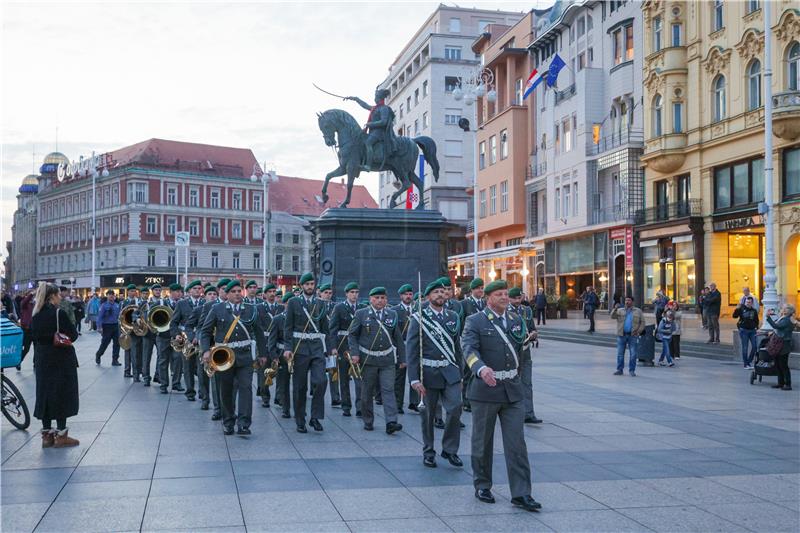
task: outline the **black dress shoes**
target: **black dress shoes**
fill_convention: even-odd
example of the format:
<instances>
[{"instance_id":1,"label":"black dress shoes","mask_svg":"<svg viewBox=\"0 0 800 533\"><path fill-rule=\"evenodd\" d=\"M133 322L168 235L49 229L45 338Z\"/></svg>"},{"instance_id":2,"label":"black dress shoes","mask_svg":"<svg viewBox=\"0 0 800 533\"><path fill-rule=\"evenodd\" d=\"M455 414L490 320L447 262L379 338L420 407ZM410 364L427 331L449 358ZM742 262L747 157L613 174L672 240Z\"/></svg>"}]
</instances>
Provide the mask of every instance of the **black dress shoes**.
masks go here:
<instances>
[{"instance_id":1,"label":"black dress shoes","mask_svg":"<svg viewBox=\"0 0 800 533\"><path fill-rule=\"evenodd\" d=\"M298 425L297 428L297 432L300 433L307 433L308 431L305 425Z\"/></svg>"},{"instance_id":2,"label":"black dress shoes","mask_svg":"<svg viewBox=\"0 0 800 533\"><path fill-rule=\"evenodd\" d=\"M178 392L183 392L186 390L181 385L177 385L172 387L172 390Z\"/></svg>"},{"instance_id":3,"label":"black dress shoes","mask_svg":"<svg viewBox=\"0 0 800 533\"><path fill-rule=\"evenodd\" d=\"M527 511L532 512L538 512L542 507L542 505L530 496L524 496L522 497L511 498L511 502L514 506L519 507Z\"/></svg>"},{"instance_id":4,"label":"black dress shoes","mask_svg":"<svg viewBox=\"0 0 800 533\"><path fill-rule=\"evenodd\" d=\"M229 428L227 427L223 429L223 431L224 435L228 436L229 435L233 435L234 431L235 430L231 427Z\"/></svg>"},{"instance_id":5,"label":"black dress shoes","mask_svg":"<svg viewBox=\"0 0 800 533\"><path fill-rule=\"evenodd\" d=\"M314 430L319 432L323 431L323 427L320 422L316 419L310 419L309 424Z\"/></svg>"},{"instance_id":6,"label":"black dress shoes","mask_svg":"<svg viewBox=\"0 0 800 533\"><path fill-rule=\"evenodd\" d=\"M204 400L201 405L201 410L209 410L209 402L206 400Z\"/></svg>"},{"instance_id":7,"label":"black dress shoes","mask_svg":"<svg viewBox=\"0 0 800 533\"><path fill-rule=\"evenodd\" d=\"M542 423L542 420L535 416L531 417L526 417L524 421L524 423L529 424L538 424Z\"/></svg>"},{"instance_id":8,"label":"black dress shoes","mask_svg":"<svg viewBox=\"0 0 800 533\"><path fill-rule=\"evenodd\" d=\"M402 430L403 426L400 424L396 422L389 422L386 426L386 433L390 435L394 433Z\"/></svg>"},{"instance_id":9,"label":"black dress shoes","mask_svg":"<svg viewBox=\"0 0 800 533\"><path fill-rule=\"evenodd\" d=\"M443 420L439 418L438 418L434 420L434 427L440 429L444 429L445 425Z\"/></svg>"},{"instance_id":10,"label":"black dress shoes","mask_svg":"<svg viewBox=\"0 0 800 533\"><path fill-rule=\"evenodd\" d=\"M281 417L287 419L291 418L291 417L290 413L287 413L285 412L281 414Z\"/></svg>"},{"instance_id":11,"label":"black dress shoes","mask_svg":"<svg viewBox=\"0 0 800 533\"><path fill-rule=\"evenodd\" d=\"M423 458L423 462L424 466L431 468L435 468L437 467L437 463L436 462L435 457L427 457L427 456Z\"/></svg>"},{"instance_id":12,"label":"black dress shoes","mask_svg":"<svg viewBox=\"0 0 800 533\"><path fill-rule=\"evenodd\" d=\"M120 362L117 360L113 360L112 362L112 366L122 366Z\"/></svg>"},{"instance_id":13,"label":"black dress shoes","mask_svg":"<svg viewBox=\"0 0 800 533\"><path fill-rule=\"evenodd\" d=\"M419 412L417 405L413 404L409 404L408 406L408 410L410 411Z\"/></svg>"},{"instance_id":14,"label":"black dress shoes","mask_svg":"<svg viewBox=\"0 0 800 533\"><path fill-rule=\"evenodd\" d=\"M168 391L166 387L160 387L160 393L163 394L168 394Z\"/></svg>"},{"instance_id":15,"label":"black dress shoes","mask_svg":"<svg viewBox=\"0 0 800 533\"><path fill-rule=\"evenodd\" d=\"M404 414L404 411L402 407L398 407L397 412L399 414Z\"/></svg>"},{"instance_id":16,"label":"black dress shoes","mask_svg":"<svg viewBox=\"0 0 800 533\"><path fill-rule=\"evenodd\" d=\"M371 424L365 423L363 427L365 431L373 431L374 429L374 428L373 424Z\"/></svg>"},{"instance_id":17,"label":"black dress shoes","mask_svg":"<svg viewBox=\"0 0 800 533\"><path fill-rule=\"evenodd\" d=\"M216 412L212 414L211 420L216 421L218 421L222 419L222 417L220 413L218 412Z\"/></svg>"},{"instance_id":18,"label":"black dress shoes","mask_svg":"<svg viewBox=\"0 0 800 533\"><path fill-rule=\"evenodd\" d=\"M96 365L100 365L101 360L101 356L100 355L96 355L95 358ZM19 367L18 370L21 370Z\"/></svg>"},{"instance_id":19,"label":"black dress shoes","mask_svg":"<svg viewBox=\"0 0 800 533\"><path fill-rule=\"evenodd\" d=\"M463 422L459 422L460 428L463 429L466 427L464 423Z\"/></svg>"},{"instance_id":20,"label":"black dress shoes","mask_svg":"<svg viewBox=\"0 0 800 533\"><path fill-rule=\"evenodd\" d=\"M251 435L251 430L248 428L240 427L237 432L238 435Z\"/></svg>"},{"instance_id":21,"label":"black dress shoes","mask_svg":"<svg viewBox=\"0 0 800 533\"><path fill-rule=\"evenodd\" d=\"M268 402L262 402L262 407L267 408L271 407L270 406L270 403Z\"/></svg>"},{"instance_id":22,"label":"black dress shoes","mask_svg":"<svg viewBox=\"0 0 800 533\"><path fill-rule=\"evenodd\" d=\"M363 417L362 416L362 412L360 410L356 410L355 416L359 418Z\"/></svg>"},{"instance_id":23,"label":"black dress shoes","mask_svg":"<svg viewBox=\"0 0 800 533\"><path fill-rule=\"evenodd\" d=\"M447 452L442 451L441 456L449 462L452 466L457 467L463 467L463 461L459 458L457 454L451 454Z\"/></svg>"},{"instance_id":24,"label":"black dress shoes","mask_svg":"<svg viewBox=\"0 0 800 533\"><path fill-rule=\"evenodd\" d=\"M490 489L476 489L475 493L475 497L482 502L487 503L495 503L495 499Z\"/></svg>"},{"instance_id":25,"label":"black dress shoes","mask_svg":"<svg viewBox=\"0 0 800 533\"><path fill-rule=\"evenodd\" d=\"M343 410L342 415L345 417L351 417L351 411L349 410Z\"/></svg>"}]
</instances>

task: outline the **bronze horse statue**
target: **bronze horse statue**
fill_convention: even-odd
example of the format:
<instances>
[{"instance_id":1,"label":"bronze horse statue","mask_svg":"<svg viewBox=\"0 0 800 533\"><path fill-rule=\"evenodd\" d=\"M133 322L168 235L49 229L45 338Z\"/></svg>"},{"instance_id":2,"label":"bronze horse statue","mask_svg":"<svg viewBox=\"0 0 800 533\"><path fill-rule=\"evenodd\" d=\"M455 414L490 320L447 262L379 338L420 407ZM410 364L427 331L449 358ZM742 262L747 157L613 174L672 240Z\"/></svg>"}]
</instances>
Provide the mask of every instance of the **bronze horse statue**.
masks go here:
<instances>
[{"instance_id":1,"label":"bronze horse statue","mask_svg":"<svg viewBox=\"0 0 800 533\"><path fill-rule=\"evenodd\" d=\"M345 208L349 203L354 182L364 168L363 163L366 151L365 140L367 135L353 116L344 110L332 109L318 114L318 124L323 136L325 144L336 149L339 163L338 167L327 174L322 190L322 198L324 202L328 201L327 189L329 181L335 177L347 175L347 196L338 207ZM432 138L425 136L412 138L396 137L390 142L383 143L382 150L377 150L370 168L377 171L391 171L395 176L398 189L391 197L389 208L395 208L397 198L413 184L423 193L423 184L415 172L420 150L433 172L434 179L438 182L440 168L436 154L436 144ZM386 146L395 145L397 149L385 155ZM424 209L424 201L421 196L417 209ZM388 128L393 136L392 129Z\"/></svg>"}]
</instances>

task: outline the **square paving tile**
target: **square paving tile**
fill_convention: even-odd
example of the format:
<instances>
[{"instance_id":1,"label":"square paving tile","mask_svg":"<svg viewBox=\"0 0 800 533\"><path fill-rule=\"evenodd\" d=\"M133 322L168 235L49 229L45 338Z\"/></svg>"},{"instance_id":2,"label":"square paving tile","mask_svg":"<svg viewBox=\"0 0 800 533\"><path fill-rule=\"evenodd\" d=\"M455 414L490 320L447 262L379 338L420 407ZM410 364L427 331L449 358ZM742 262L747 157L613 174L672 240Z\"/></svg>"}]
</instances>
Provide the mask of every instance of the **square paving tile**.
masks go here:
<instances>
[{"instance_id":1,"label":"square paving tile","mask_svg":"<svg viewBox=\"0 0 800 533\"><path fill-rule=\"evenodd\" d=\"M36 531L64 533L69 532L88 532L133 531L139 529L147 500L143 497L127 497L123 498L101 499L74 501L56 501L43 518Z\"/></svg>"},{"instance_id":2,"label":"square paving tile","mask_svg":"<svg viewBox=\"0 0 800 533\"><path fill-rule=\"evenodd\" d=\"M414 518L432 516L431 511L406 488L383 488L385 489L327 490L327 494L344 520L386 519L395 518Z\"/></svg>"},{"instance_id":3,"label":"square paving tile","mask_svg":"<svg viewBox=\"0 0 800 533\"><path fill-rule=\"evenodd\" d=\"M795 532L800 531L800 514L797 509L790 509L768 502L761 502L756 505L744 506L737 504L717 504L703 505L702 509L727 521L752 531L777 531Z\"/></svg>"},{"instance_id":4,"label":"square paving tile","mask_svg":"<svg viewBox=\"0 0 800 533\"><path fill-rule=\"evenodd\" d=\"M752 502L752 497L748 494L719 484L707 479L692 477L670 478L648 480L643 478L640 482L667 494L677 501L683 501L690 504L748 502Z\"/></svg>"},{"instance_id":5,"label":"square paving tile","mask_svg":"<svg viewBox=\"0 0 800 533\"><path fill-rule=\"evenodd\" d=\"M406 533L410 532L419 533L449 533L453 530L440 519L435 517L428 517L426 518L386 519L378 520L347 521L348 529L354 533L371 533L375 532L388 533Z\"/></svg>"},{"instance_id":6,"label":"square paving tile","mask_svg":"<svg viewBox=\"0 0 800 533\"><path fill-rule=\"evenodd\" d=\"M455 531L462 532L547 532L554 531L540 520L543 513L524 513L480 515L455 517L443 517L442 520Z\"/></svg>"},{"instance_id":7,"label":"square paving tile","mask_svg":"<svg viewBox=\"0 0 800 533\"><path fill-rule=\"evenodd\" d=\"M579 532L616 532L647 531L646 527L613 510L584 510L580 511L572 511L544 512L540 513L536 516L542 523L556 531Z\"/></svg>"},{"instance_id":8,"label":"square paving tile","mask_svg":"<svg viewBox=\"0 0 800 533\"><path fill-rule=\"evenodd\" d=\"M645 526L655 531L664 532L685 532L690 533L701 532L718 532L723 533L744 532L748 530L718 516L693 506L683 506L681 507L659 507L628 509L622 509L618 511Z\"/></svg>"},{"instance_id":9,"label":"square paving tile","mask_svg":"<svg viewBox=\"0 0 800 533\"><path fill-rule=\"evenodd\" d=\"M306 524L307 531L313 530L315 523L321 523L341 521L341 517L323 490L308 491L257 493L240 494L241 508L247 524Z\"/></svg>"},{"instance_id":10,"label":"square paving tile","mask_svg":"<svg viewBox=\"0 0 800 533\"><path fill-rule=\"evenodd\" d=\"M564 482L565 485L592 499L597 501L611 508L645 507L678 505L683 502L675 502L673 498L662 492L634 480L615 480L611 481L580 481L576 482L570 481Z\"/></svg>"},{"instance_id":11,"label":"square paving tile","mask_svg":"<svg viewBox=\"0 0 800 533\"><path fill-rule=\"evenodd\" d=\"M234 492L233 494L219 494L213 496L213 505L209 505L209 499L196 495L166 496L148 499L142 529L210 528L224 526L244 526L239 507L239 500ZM234 512L220 512L220 509L230 509Z\"/></svg>"},{"instance_id":12,"label":"square paving tile","mask_svg":"<svg viewBox=\"0 0 800 533\"><path fill-rule=\"evenodd\" d=\"M51 504L47 502L45 503L31 503L3 504L0 508L0 514L2 519L0 522L0 530L7 532L26 532L33 531Z\"/></svg>"}]
</instances>

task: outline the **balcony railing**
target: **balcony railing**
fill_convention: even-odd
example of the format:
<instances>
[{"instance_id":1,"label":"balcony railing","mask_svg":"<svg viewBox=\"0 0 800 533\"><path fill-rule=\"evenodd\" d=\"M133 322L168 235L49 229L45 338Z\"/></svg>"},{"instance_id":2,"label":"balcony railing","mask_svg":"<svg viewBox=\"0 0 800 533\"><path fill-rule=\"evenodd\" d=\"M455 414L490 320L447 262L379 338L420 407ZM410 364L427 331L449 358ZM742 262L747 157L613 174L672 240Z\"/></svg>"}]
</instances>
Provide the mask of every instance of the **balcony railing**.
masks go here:
<instances>
[{"instance_id":1,"label":"balcony railing","mask_svg":"<svg viewBox=\"0 0 800 533\"><path fill-rule=\"evenodd\" d=\"M600 154L612 149L631 144L637 144L643 147L644 139L643 130L637 129L629 129L620 132L616 132L601 138L595 143L592 137L588 137L586 152L587 156L596 155Z\"/></svg>"},{"instance_id":2,"label":"balcony railing","mask_svg":"<svg viewBox=\"0 0 800 533\"><path fill-rule=\"evenodd\" d=\"M532 223L530 230L530 237L533 237L545 235L547 232L547 226L546 222L540 222L538 223Z\"/></svg>"},{"instance_id":3,"label":"balcony railing","mask_svg":"<svg viewBox=\"0 0 800 533\"><path fill-rule=\"evenodd\" d=\"M629 211L625 206L617 205L613 205L602 208L596 209L595 208L592 214L592 224L601 224L610 222L614 222L626 220L630 218Z\"/></svg>"},{"instance_id":4,"label":"balcony railing","mask_svg":"<svg viewBox=\"0 0 800 533\"><path fill-rule=\"evenodd\" d=\"M670 221L690 217L702 216L702 199L691 199L687 201L676 202L664 205L656 206L640 210L636 213L635 224L649 224Z\"/></svg>"},{"instance_id":5,"label":"balcony railing","mask_svg":"<svg viewBox=\"0 0 800 533\"><path fill-rule=\"evenodd\" d=\"M570 98L576 94L576 86L573 82L573 84L564 89L560 91L555 92L555 104L558 105L562 101L566 100Z\"/></svg>"}]
</instances>

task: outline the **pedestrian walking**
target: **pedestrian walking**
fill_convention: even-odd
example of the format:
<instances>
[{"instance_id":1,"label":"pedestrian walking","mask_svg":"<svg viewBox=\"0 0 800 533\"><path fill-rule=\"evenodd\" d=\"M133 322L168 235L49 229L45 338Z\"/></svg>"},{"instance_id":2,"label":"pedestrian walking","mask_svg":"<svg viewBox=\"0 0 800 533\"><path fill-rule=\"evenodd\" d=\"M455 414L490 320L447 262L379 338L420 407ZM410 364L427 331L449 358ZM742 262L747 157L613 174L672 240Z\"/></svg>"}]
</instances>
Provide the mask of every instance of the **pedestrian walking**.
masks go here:
<instances>
[{"instance_id":1,"label":"pedestrian walking","mask_svg":"<svg viewBox=\"0 0 800 533\"><path fill-rule=\"evenodd\" d=\"M669 300L663 292L664 291L659 290L656 295L652 302L654 306L655 317L657 325L660 324L665 310Z\"/></svg>"},{"instance_id":2,"label":"pedestrian walking","mask_svg":"<svg viewBox=\"0 0 800 533\"><path fill-rule=\"evenodd\" d=\"M585 317L589 320L590 324L588 332L593 334L595 331L595 313L597 308L599 307L600 301L593 287L589 286L586 290L583 297L584 313Z\"/></svg>"},{"instance_id":3,"label":"pedestrian walking","mask_svg":"<svg viewBox=\"0 0 800 533\"><path fill-rule=\"evenodd\" d=\"M541 287L537 289L537 293L534 300L534 304L536 312L537 325L546 325L546 313L547 299L543 288Z\"/></svg>"},{"instance_id":4,"label":"pedestrian walking","mask_svg":"<svg viewBox=\"0 0 800 533\"><path fill-rule=\"evenodd\" d=\"M781 310L780 319L774 320L775 313L773 309L768 310L766 320L775 330L773 334L780 336L782 340L782 348L776 358L776 365L778 368L778 384L771 387L775 388L779 388L787 391L792 390L791 383L791 375L788 361L789 355L793 347L793 343L792 336L796 320L793 318L795 313L795 307L789 304L785 304Z\"/></svg>"},{"instance_id":5,"label":"pedestrian walking","mask_svg":"<svg viewBox=\"0 0 800 533\"><path fill-rule=\"evenodd\" d=\"M77 371L78 363L75 350L71 343L78 339L78 332L61 305L61 292L55 284L40 282L36 295L36 304L33 311L31 327L34 339L34 350L36 385L36 399L34 416L42 421L41 435L43 448L57 448L77 446L80 442L68 435L67 418L77 415L79 407L79 392ZM56 428L51 427L54 419L56 423Z\"/></svg>"},{"instance_id":6,"label":"pedestrian walking","mask_svg":"<svg viewBox=\"0 0 800 533\"><path fill-rule=\"evenodd\" d=\"M656 338L662 342L662 351L658 362L659 366L667 365L670 367L674 367L674 363L671 353L671 339L675 329L674 318L673 312L671 310L667 310L664 314L656 329ZM663 361L666 357L666 363Z\"/></svg>"},{"instance_id":7,"label":"pedestrian walking","mask_svg":"<svg viewBox=\"0 0 800 533\"><path fill-rule=\"evenodd\" d=\"M682 313L676 300L672 300L668 305L668 310L671 310L673 314L673 321L675 326L671 340L671 354L674 359L680 359L680 343L682 331Z\"/></svg>"},{"instance_id":8,"label":"pedestrian walking","mask_svg":"<svg viewBox=\"0 0 800 533\"><path fill-rule=\"evenodd\" d=\"M720 340L720 329L719 320L721 308L721 294L715 283L710 283L708 293L704 300L704 305L706 309L708 330L709 330L709 339L706 343L715 344L719 344Z\"/></svg>"},{"instance_id":9,"label":"pedestrian walking","mask_svg":"<svg viewBox=\"0 0 800 533\"><path fill-rule=\"evenodd\" d=\"M99 366L102 356L110 343L112 345L112 366L120 366L119 359L119 323L120 305L116 300L116 296L113 290L106 291L106 301L99 308L97 322L97 326L100 330L102 334L102 338L101 343L95 355L95 361Z\"/></svg>"},{"instance_id":10,"label":"pedestrian walking","mask_svg":"<svg viewBox=\"0 0 800 533\"><path fill-rule=\"evenodd\" d=\"M645 323L643 312L638 307L634 307L634 300L632 296L626 296L624 309L616 305L610 314L611 318L617 320L617 368L614 375L622 375L624 366L624 355L627 346L629 353L629 375L635 377L639 338L644 331Z\"/></svg>"},{"instance_id":11,"label":"pedestrian walking","mask_svg":"<svg viewBox=\"0 0 800 533\"><path fill-rule=\"evenodd\" d=\"M80 333L82 328L82 323L85 317L85 306L83 301L77 294L73 289L70 296L70 300L72 305L75 318L75 325L78 332Z\"/></svg>"},{"instance_id":12,"label":"pedestrian walking","mask_svg":"<svg viewBox=\"0 0 800 533\"><path fill-rule=\"evenodd\" d=\"M97 323L97 319L101 302L99 295L96 292L90 299L86 307L87 309L87 318L91 331L98 331Z\"/></svg>"},{"instance_id":13,"label":"pedestrian walking","mask_svg":"<svg viewBox=\"0 0 800 533\"><path fill-rule=\"evenodd\" d=\"M734 311L732 317L738 318L737 327L739 334L743 364L745 369L753 369L752 362L758 350L757 341L757 331L759 324L758 312L754 303L754 297L751 295L744 298L744 301L740 303Z\"/></svg>"}]
</instances>

